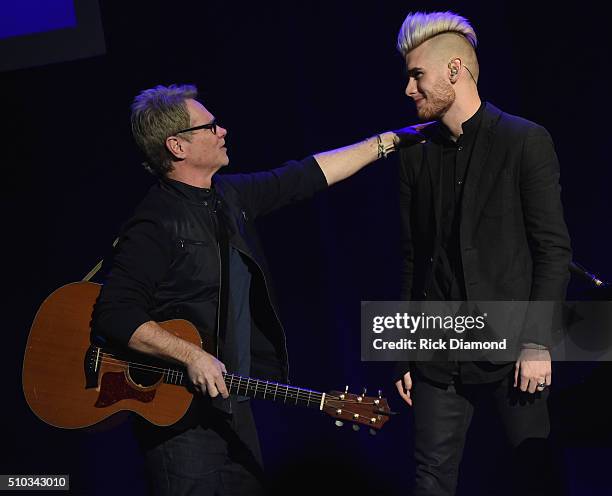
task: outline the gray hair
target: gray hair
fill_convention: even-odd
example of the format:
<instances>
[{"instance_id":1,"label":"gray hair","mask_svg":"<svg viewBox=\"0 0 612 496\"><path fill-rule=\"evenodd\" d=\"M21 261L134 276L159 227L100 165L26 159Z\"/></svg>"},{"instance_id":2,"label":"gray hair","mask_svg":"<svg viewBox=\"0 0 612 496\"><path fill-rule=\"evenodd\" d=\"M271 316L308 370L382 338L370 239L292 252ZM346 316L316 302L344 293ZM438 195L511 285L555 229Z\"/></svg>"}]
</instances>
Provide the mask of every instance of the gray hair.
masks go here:
<instances>
[{"instance_id":1,"label":"gray hair","mask_svg":"<svg viewBox=\"0 0 612 496\"><path fill-rule=\"evenodd\" d=\"M397 48L404 57L409 52L428 40L442 33L455 33L463 36L475 50L477 43L477 38L474 30L467 19L454 13L448 12L438 12L428 13L422 12L410 13L404 21L398 35Z\"/></svg>"},{"instance_id":2,"label":"gray hair","mask_svg":"<svg viewBox=\"0 0 612 496\"><path fill-rule=\"evenodd\" d=\"M143 90L135 97L131 107L131 125L134 139L149 160L144 165L147 170L156 176L163 176L173 169L173 157L166 145L166 139L181 130L190 127L190 117L185 103L187 99L196 99L198 92L194 85L177 85L173 84L167 87L159 85L151 89ZM190 139L187 133L184 139Z\"/></svg>"}]
</instances>

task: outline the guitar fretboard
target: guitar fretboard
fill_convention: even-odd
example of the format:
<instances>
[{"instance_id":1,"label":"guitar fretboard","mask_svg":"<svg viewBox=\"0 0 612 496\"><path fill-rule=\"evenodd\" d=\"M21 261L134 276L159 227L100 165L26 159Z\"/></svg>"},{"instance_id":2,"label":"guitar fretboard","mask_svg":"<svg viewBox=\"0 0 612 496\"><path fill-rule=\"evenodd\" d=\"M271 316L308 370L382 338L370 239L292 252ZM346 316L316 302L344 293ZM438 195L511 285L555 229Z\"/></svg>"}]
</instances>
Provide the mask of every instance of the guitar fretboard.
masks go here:
<instances>
[{"instance_id":1,"label":"guitar fretboard","mask_svg":"<svg viewBox=\"0 0 612 496\"><path fill-rule=\"evenodd\" d=\"M235 374L223 373L226 385L230 394L249 397L282 402L286 404L291 404L303 406L320 408L324 397L323 393L305 388L296 387L274 382L243 376ZM183 371L172 369L168 369L164 371L164 379L167 383L187 386L188 380Z\"/></svg>"},{"instance_id":2,"label":"guitar fretboard","mask_svg":"<svg viewBox=\"0 0 612 496\"><path fill-rule=\"evenodd\" d=\"M230 394L233 394L276 401L309 407L313 407L320 408L324 397L323 393L305 388L296 387L269 381L242 376L228 373L224 375L226 385Z\"/></svg>"}]
</instances>

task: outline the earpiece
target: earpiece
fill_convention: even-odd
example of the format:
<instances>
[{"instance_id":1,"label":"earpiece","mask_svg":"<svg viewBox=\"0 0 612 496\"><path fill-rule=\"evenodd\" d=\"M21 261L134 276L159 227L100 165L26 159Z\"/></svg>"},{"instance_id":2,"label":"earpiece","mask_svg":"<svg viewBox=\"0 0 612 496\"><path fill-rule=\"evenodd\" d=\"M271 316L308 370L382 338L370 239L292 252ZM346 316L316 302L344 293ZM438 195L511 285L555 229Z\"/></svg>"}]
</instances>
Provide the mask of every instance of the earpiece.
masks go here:
<instances>
[{"instance_id":1,"label":"earpiece","mask_svg":"<svg viewBox=\"0 0 612 496\"><path fill-rule=\"evenodd\" d=\"M456 81L457 76L458 72L458 69L449 62L448 67L450 70L450 82L454 84Z\"/></svg>"}]
</instances>

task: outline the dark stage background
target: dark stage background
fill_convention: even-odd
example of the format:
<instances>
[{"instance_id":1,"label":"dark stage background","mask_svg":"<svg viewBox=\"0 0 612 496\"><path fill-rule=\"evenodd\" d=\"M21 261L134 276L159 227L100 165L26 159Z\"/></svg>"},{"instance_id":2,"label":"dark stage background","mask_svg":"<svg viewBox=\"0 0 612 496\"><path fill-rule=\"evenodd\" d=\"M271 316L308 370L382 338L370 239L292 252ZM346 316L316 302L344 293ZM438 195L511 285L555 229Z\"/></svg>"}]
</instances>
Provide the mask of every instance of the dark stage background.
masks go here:
<instances>
[{"instance_id":1,"label":"dark stage background","mask_svg":"<svg viewBox=\"0 0 612 496\"><path fill-rule=\"evenodd\" d=\"M453 10L471 19L478 35L482 97L501 108L543 124L554 137L562 168L563 197L576 259L605 278L611 276L609 132L605 118L609 112L609 24L597 3L588 0L563 11L539 2L187 2L123 2L107 0L100 3L106 55L0 74L0 107L4 125L2 171L3 252L2 439L0 473L70 474L74 494L144 494L142 467L126 423L94 433L61 431L44 425L27 408L21 390L21 364L28 330L39 304L55 288L83 277L109 248L121 225L154 180L139 165L143 159L129 135L129 105L136 92L157 84L189 82L199 85L203 102L228 129L229 171L255 171L416 122L413 106L404 93L403 60L393 47L404 15L413 10ZM382 389L400 415L392 419L377 437L334 426L331 420L315 412L255 401L266 467L278 487L290 494L316 490L323 494L356 488L358 494L406 494L412 473L410 413L394 392L388 365L359 362L359 300L397 299L399 284L397 162L395 157L378 163L307 202L280 211L259 222L288 334L292 383L322 390L344 387ZM553 373L554 441L568 495L612 495L609 477L609 367L558 363ZM481 494L488 480L509 478L499 427L486 411L475 418L462 467L459 494ZM573 281L572 296L584 297L585 286Z\"/></svg>"}]
</instances>

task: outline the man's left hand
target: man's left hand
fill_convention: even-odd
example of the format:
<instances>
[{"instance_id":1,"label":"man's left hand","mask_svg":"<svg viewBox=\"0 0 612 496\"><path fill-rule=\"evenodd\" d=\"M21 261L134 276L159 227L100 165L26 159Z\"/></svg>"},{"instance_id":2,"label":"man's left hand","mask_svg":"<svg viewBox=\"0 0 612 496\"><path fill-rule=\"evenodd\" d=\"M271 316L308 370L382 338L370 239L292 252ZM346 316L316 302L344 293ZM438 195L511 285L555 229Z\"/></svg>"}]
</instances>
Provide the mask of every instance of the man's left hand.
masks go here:
<instances>
[{"instance_id":1,"label":"man's left hand","mask_svg":"<svg viewBox=\"0 0 612 496\"><path fill-rule=\"evenodd\" d=\"M526 392L533 393L542 391L551 384L551 358L548 350L542 350L523 348L515 364L514 383L514 387L520 387L521 391Z\"/></svg>"}]
</instances>

